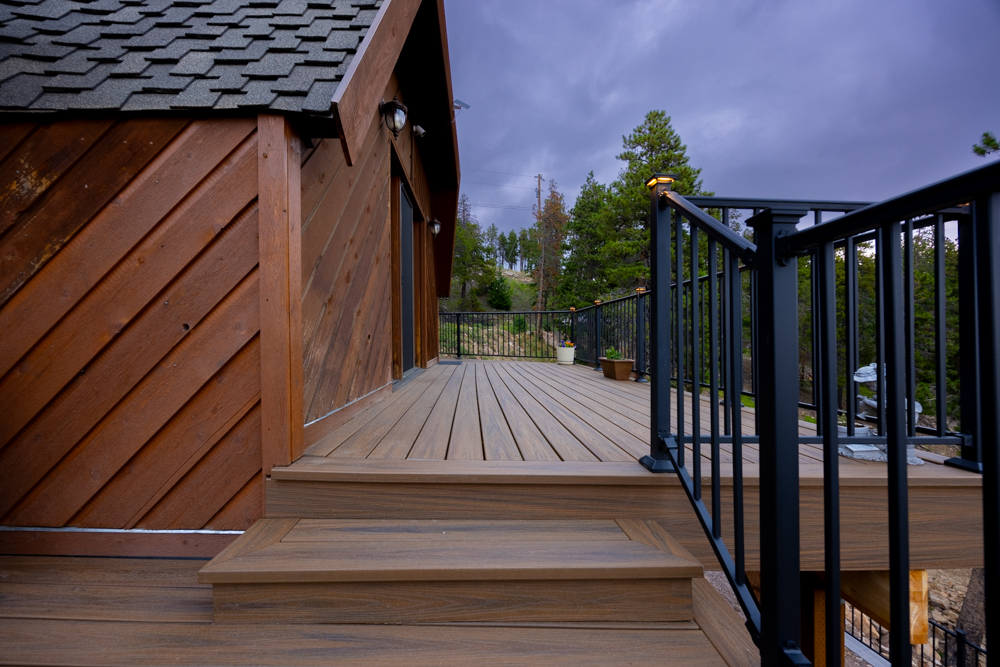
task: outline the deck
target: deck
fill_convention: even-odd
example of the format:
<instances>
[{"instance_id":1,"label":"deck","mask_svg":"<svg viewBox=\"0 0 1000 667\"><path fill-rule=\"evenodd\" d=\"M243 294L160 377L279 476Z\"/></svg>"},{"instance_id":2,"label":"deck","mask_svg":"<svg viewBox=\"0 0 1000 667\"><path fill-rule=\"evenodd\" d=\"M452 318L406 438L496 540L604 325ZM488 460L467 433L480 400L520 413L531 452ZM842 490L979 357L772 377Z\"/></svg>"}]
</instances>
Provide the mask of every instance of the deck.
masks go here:
<instances>
[{"instance_id":1,"label":"deck","mask_svg":"<svg viewBox=\"0 0 1000 667\"><path fill-rule=\"evenodd\" d=\"M648 452L650 385L611 381L589 367L520 361L464 361L459 365L438 363L307 448L306 456L287 468L274 469L268 491L268 516L292 516L291 505L300 513L304 502L314 518L403 518L407 506L433 502L440 518L468 518L462 504L470 483L479 485L478 506L500 518L549 518L555 504L567 518L643 516L667 520L666 525L707 568L718 567L676 477L648 473L636 460ZM975 567L981 565L981 476L943 465L944 457L921 451L926 466L910 466L911 558L914 567ZM886 464L839 458L844 569L873 569L887 563ZM803 567L822 570L822 450L816 445L799 445ZM757 525L758 445L745 443L742 449L749 567L753 567ZM726 444L720 447L724 517L731 517L732 449ZM743 434L755 434L753 409L741 409ZM702 445L703 483L709 484L709 447ZM706 396L699 403L703 425L714 406ZM685 395L685 431L691 432L691 396ZM815 434L813 424L799 422L803 434ZM351 499L365 489L364 505ZM328 482L340 482L343 488L336 490ZM732 522L723 520L724 535Z\"/></svg>"}]
</instances>

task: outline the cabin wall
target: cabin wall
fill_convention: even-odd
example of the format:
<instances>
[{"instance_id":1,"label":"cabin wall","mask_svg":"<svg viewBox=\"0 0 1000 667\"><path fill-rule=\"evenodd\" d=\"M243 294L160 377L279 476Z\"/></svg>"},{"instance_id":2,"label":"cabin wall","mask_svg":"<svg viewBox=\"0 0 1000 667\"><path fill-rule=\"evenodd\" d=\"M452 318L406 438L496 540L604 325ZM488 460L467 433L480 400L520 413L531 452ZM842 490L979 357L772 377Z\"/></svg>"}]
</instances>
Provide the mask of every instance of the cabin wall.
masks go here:
<instances>
[{"instance_id":1,"label":"cabin wall","mask_svg":"<svg viewBox=\"0 0 1000 667\"><path fill-rule=\"evenodd\" d=\"M302 327L304 414L305 423L313 422L391 382L389 246L390 238L390 149L385 128L376 117L371 124L362 153L355 166L347 166L339 139L323 139L302 166Z\"/></svg>"},{"instance_id":2,"label":"cabin wall","mask_svg":"<svg viewBox=\"0 0 1000 667\"><path fill-rule=\"evenodd\" d=\"M0 523L25 527L58 527L241 530L263 514L261 446L258 232L258 155L256 118L187 121L180 119L85 120L0 126L0 477Z\"/></svg>"},{"instance_id":3,"label":"cabin wall","mask_svg":"<svg viewBox=\"0 0 1000 667\"><path fill-rule=\"evenodd\" d=\"M394 332L394 282L394 250L396 246L393 205L394 175L405 180L416 198L415 259L417 365L424 366L436 360L438 347L436 282L433 243L425 221L430 217L431 196L417 140L410 121L395 140L376 112L372 117L362 150L353 167L347 164L339 139L318 140L314 150L305 152L301 173L302 233L301 254L304 423L310 425L306 433L306 445L325 430L318 423L349 404L387 387L394 377L393 364L402 343ZM394 76L386 89L387 99L401 95Z\"/></svg>"}]
</instances>

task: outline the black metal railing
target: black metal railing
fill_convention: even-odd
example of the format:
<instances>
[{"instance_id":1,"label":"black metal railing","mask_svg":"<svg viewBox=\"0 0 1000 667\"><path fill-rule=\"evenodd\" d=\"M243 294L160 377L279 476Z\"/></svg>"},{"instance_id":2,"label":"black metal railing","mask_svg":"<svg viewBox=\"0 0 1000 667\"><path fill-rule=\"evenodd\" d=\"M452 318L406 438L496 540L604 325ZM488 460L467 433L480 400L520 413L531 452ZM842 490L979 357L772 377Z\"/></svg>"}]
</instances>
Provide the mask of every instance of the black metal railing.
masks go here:
<instances>
[{"instance_id":1,"label":"black metal railing","mask_svg":"<svg viewBox=\"0 0 1000 667\"><path fill-rule=\"evenodd\" d=\"M933 620L928 620L929 634L927 643L917 645L913 653L911 664L917 667L985 667L987 663L987 650L970 640L962 630L952 630ZM845 604L845 632L866 648L884 659L890 659L890 632L861 610L849 604Z\"/></svg>"},{"instance_id":2,"label":"black metal railing","mask_svg":"<svg viewBox=\"0 0 1000 667\"><path fill-rule=\"evenodd\" d=\"M651 189L652 284L649 351L652 382L651 450L641 463L654 472L676 471L743 610L765 665L808 664L800 646L798 448L801 442L823 447L826 661L838 661L843 628L840 623L839 446L868 445L884 448L888 471L890 617L894 627L909 627L909 569L907 483L908 445L949 444L962 448L951 464L982 472L985 561L987 568L987 641L1000 642L1000 466L996 450L1000 441L1000 198L1000 161L978 169L882 203L688 199L670 191L668 176L654 180ZM746 583L742 448L748 442L759 447L760 603ZM915 340L916 311L914 249L920 230L930 227L935 245L932 296L933 344ZM874 433L857 433L853 396L847 398L864 344L874 357ZM934 355L933 385L935 418L931 426L917 423L916 345L918 341ZM958 222L958 308L946 313L945 228L948 221ZM866 305L874 340L862 339L858 293L862 262L867 262L874 300ZM751 209L747 236L737 233L692 202L720 210L728 224L730 209ZM909 664L912 654L906 632L889 637L893 664ZM746 392L755 403L756 435L743 435L739 408ZM799 404L805 402L815 410L817 436L799 434ZM947 358L949 315L954 315L962 352L956 365ZM730 513L723 517L720 490L723 474L732 479ZM702 496L702 456L711 463L709 505ZM799 262L808 262L809 290L799 290ZM799 308L809 307L809 330L800 338ZM685 432L685 401L690 401L691 434ZM722 539L724 521L732 521L730 542ZM800 230L797 226L812 211L814 225ZM710 397L706 407L701 400L705 383ZM825 222L827 212L845 213ZM722 449L730 462L722 470ZM800 387L808 382L806 402Z\"/></svg>"},{"instance_id":3,"label":"black metal railing","mask_svg":"<svg viewBox=\"0 0 1000 667\"><path fill-rule=\"evenodd\" d=\"M514 358L528 358L551 359L556 358L556 348L562 340L571 340L573 335L573 324L570 317L570 311L513 311L509 312L467 312L439 313L439 354L461 357Z\"/></svg>"}]
</instances>

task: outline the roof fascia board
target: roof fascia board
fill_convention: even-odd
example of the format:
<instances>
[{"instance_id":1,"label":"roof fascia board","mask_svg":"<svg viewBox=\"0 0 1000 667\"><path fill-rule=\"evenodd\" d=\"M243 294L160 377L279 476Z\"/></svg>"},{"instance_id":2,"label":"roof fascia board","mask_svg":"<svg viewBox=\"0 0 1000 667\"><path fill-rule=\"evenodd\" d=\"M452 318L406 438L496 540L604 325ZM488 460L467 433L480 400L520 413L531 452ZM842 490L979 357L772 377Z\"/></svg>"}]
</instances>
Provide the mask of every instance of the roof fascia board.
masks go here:
<instances>
[{"instance_id":1,"label":"roof fascia board","mask_svg":"<svg viewBox=\"0 0 1000 667\"><path fill-rule=\"evenodd\" d=\"M381 7L334 95L332 104L336 112L338 130L347 164L353 166L361 151L366 131L371 121L372 110L376 108L408 35L420 4L420 0L386 0Z\"/></svg>"}]
</instances>

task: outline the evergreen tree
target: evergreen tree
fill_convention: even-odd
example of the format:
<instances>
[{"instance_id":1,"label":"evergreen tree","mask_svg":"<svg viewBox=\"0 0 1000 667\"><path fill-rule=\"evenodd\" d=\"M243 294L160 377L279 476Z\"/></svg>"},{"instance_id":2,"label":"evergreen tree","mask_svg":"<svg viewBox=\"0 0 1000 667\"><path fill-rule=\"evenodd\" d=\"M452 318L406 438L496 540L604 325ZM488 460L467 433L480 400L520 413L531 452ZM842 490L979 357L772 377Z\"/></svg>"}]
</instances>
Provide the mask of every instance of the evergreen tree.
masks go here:
<instances>
[{"instance_id":1,"label":"evergreen tree","mask_svg":"<svg viewBox=\"0 0 1000 667\"><path fill-rule=\"evenodd\" d=\"M564 258L555 308L583 307L607 292L607 282L603 262L602 248L609 241L611 225L608 203L608 188L594 179L594 174L590 171L571 212L571 216L567 225L563 251Z\"/></svg>"},{"instance_id":2,"label":"evergreen tree","mask_svg":"<svg viewBox=\"0 0 1000 667\"><path fill-rule=\"evenodd\" d=\"M461 287L461 308L469 308L472 301L470 297L470 286L485 286L492 278L492 274L487 264L481 237L482 233L479 224L472 212L468 196L463 194L459 200L455 239L455 250L453 266L453 275Z\"/></svg>"},{"instance_id":3,"label":"evergreen tree","mask_svg":"<svg viewBox=\"0 0 1000 667\"><path fill-rule=\"evenodd\" d=\"M565 209L564 197L557 189L555 181L549 180L549 194L544 201L540 212L536 210L537 220L533 232L538 254L538 263L535 269L535 281L539 288L538 310L547 310L550 295L556 292L558 286L565 230L569 217Z\"/></svg>"},{"instance_id":4,"label":"evergreen tree","mask_svg":"<svg viewBox=\"0 0 1000 667\"><path fill-rule=\"evenodd\" d=\"M980 143L973 145L973 152L982 157L986 157L993 153L1000 152L1000 143L995 135L990 132L983 132Z\"/></svg>"},{"instance_id":5,"label":"evergreen tree","mask_svg":"<svg viewBox=\"0 0 1000 667\"><path fill-rule=\"evenodd\" d=\"M496 225L491 223L487 229L483 236L483 242L489 261L495 264L497 263L497 244L500 233Z\"/></svg>"}]
</instances>

